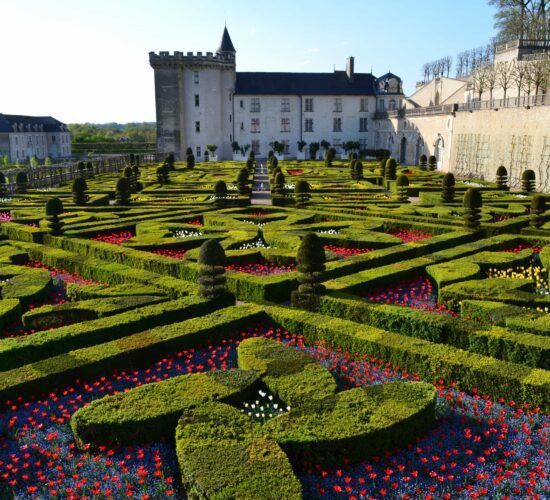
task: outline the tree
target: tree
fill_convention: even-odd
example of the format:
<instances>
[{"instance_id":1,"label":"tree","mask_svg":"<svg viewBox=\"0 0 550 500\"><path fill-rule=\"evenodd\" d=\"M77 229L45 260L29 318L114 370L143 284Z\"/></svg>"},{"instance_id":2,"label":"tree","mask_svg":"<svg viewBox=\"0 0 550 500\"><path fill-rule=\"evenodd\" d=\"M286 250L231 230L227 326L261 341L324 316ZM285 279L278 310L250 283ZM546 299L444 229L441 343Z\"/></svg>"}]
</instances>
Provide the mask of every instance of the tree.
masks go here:
<instances>
[{"instance_id":1,"label":"tree","mask_svg":"<svg viewBox=\"0 0 550 500\"><path fill-rule=\"evenodd\" d=\"M309 148L310 158L311 160L315 160L318 152L320 148L320 144L318 142L314 142L309 144Z\"/></svg>"},{"instance_id":2,"label":"tree","mask_svg":"<svg viewBox=\"0 0 550 500\"><path fill-rule=\"evenodd\" d=\"M213 192L214 190L214 206L217 208L223 208L227 206L227 192L228 192L226 183L222 180L218 180L214 185Z\"/></svg>"},{"instance_id":3,"label":"tree","mask_svg":"<svg viewBox=\"0 0 550 500\"><path fill-rule=\"evenodd\" d=\"M424 170L428 169L427 168L427 159L428 161L426 154L422 154L419 159L419 166Z\"/></svg>"},{"instance_id":4,"label":"tree","mask_svg":"<svg viewBox=\"0 0 550 500\"><path fill-rule=\"evenodd\" d=\"M298 307L313 311L318 310L319 298L326 290L325 286L321 282L321 274L325 269L325 263L326 257L322 240L314 233L307 233L302 239L297 255L297 261L298 281L300 284L297 291L292 293L291 298L291 302L294 307Z\"/></svg>"},{"instance_id":5,"label":"tree","mask_svg":"<svg viewBox=\"0 0 550 500\"><path fill-rule=\"evenodd\" d=\"M336 152L337 151L333 148L329 148L327 152L326 150L325 162L325 166L328 167L332 167L332 163L335 158Z\"/></svg>"},{"instance_id":6,"label":"tree","mask_svg":"<svg viewBox=\"0 0 550 500\"><path fill-rule=\"evenodd\" d=\"M237 141L233 141L231 145L233 153L237 153L240 152L241 147Z\"/></svg>"},{"instance_id":7,"label":"tree","mask_svg":"<svg viewBox=\"0 0 550 500\"><path fill-rule=\"evenodd\" d=\"M136 193L136 185L133 171L131 166L127 165L124 169L123 172L123 176L127 178L129 182L130 188L131 193Z\"/></svg>"},{"instance_id":8,"label":"tree","mask_svg":"<svg viewBox=\"0 0 550 500\"><path fill-rule=\"evenodd\" d=\"M237 186L239 194L240 195L246 195L250 192L249 191L247 183L248 183L249 172L247 168L242 168L239 172L239 173L237 177Z\"/></svg>"},{"instance_id":9,"label":"tree","mask_svg":"<svg viewBox=\"0 0 550 500\"><path fill-rule=\"evenodd\" d=\"M64 224L60 221L59 217L63 212L63 205L60 199L56 197L57 198L50 198L47 202L45 207L45 211L47 223L48 231L52 236L59 236L63 234L62 228Z\"/></svg>"},{"instance_id":10,"label":"tree","mask_svg":"<svg viewBox=\"0 0 550 500\"><path fill-rule=\"evenodd\" d=\"M164 162L169 170L175 170L175 158L173 153L171 153L167 155ZM189 148L188 147L188 152L190 149L191 153L189 154L192 154L192 150Z\"/></svg>"},{"instance_id":11,"label":"tree","mask_svg":"<svg viewBox=\"0 0 550 500\"><path fill-rule=\"evenodd\" d=\"M15 183L16 181L16 192L19 194L25 194L27 191L28 187L28 183L29 183L27 174L24 172L18 172L16 176Z\"/></svg>"},{"instance_id":12,"label":"tree","mask_svg":"<svg viewBox=\"0 0 550 500\"><path fill-rule=\"evenodd\" d=\"M442 188L441 199L443 203L451 203L454 201L455 189L455 178L453 174L449 172L444 175L442 182Z\"/></svg>"},{"instance_id":13,"label":"tree","mask_svg":"<svg viewBox=\"0 0 550 500\"><path fill-rule=\"evenodd\" d=\"M162 185L170 183L169 170L169 165L165 163L157 168L156 171L157 177L157 181Z\"/></svg>"},{"instance_id":14,"label":"tree","mask_svg":"<svg viewBox=\"0 0 550 500\"><path fill-rule=\"evenodd\" d=\"M186 165L187 169L193 169L195 165L195 157L193 154L189 154L186 158Z\"/></svg>"},{"instance_id":15,"label":"tree","mask_svg":"<svg viewBox=\"0 0 550 500\"><path fill-rule=\"evenodd\" d=\"M496 7L497 11L494 16L495 22L495 27L498 31L497 40L501 42L518 39L548 39L548 19L550 11L547 0L489 0L489 4Z\"/></svg>"},{"instance_id":16,"label":"tree","mask_svg":"<svg viewBox=\"0 0 550 500\"><path fill-rule=\"evenodd\" d=\"M305 180L301 179L296 182L295 187L295 198L297 206L305 206L311 197L310 192L310 185Z\"/></svg>"},{"instance_id":17,"label":"tree","mask_svg":"<svg viewBox=\"0 0 550 500\"><path fill-rule=\"evenodd\" d=\"M550 68L550 60L538 59L540 60L534 60L529 63L533 80L534 94L536 96L538 95L541 88L545 89L548 83L549 74Z\"/></svg>"},{"instance_id":18,"label":"tree","mask_svg":"<svg viewBox=\"0 0 550 500\"><path fill-rule=\"evenodd\" d=\"M73 180L72 187L72 193L73 201L75 205L82 206L86 204L90 197L85 193L88 189L87 185L86 180L80 177L78 177Z\"/></svg>"},{"instance_id":19,"label":"tree","mask_svg":"<svg viewBox=\"0 0 550 500\"><path fill-rule=\"evenodd\" d=\"M497 79L498 75L495 66L491 64L484 67L487 88L489 91L489 106L492 107L493 96L493 92L497 83Z\"/></svg>"},{"instance_id":20,"label":"tree","mask_svg":"<svg viewBox=\"0 0 550 500\"><path fill-rule=\"evenodd\" d=\"M33 168L35 168L39 166L39 161L36 156L37 155L32 155L30 159L30 166Z\"/></svg>"},{"instance_id":21,"label":"tree","mask_svg":"<svg viewBox=\"0 0 550 500\"><path fill-rule=\"evenodd\" d=\"M402 174L397 177L396 184L398 191L398 201L402 203L408 203L408 192L407 188L409 185L409 180L407 175Z\"/></svg>"},{"instance_id":22,"label":"tree","mask_svg":"<svg viewBox=\"0 0 550 500\"><path fill-rule=\"evenodd\" d=\"M48 156L47 156L44 161L44 165L46 166L50 166L52 165L52 161L50 157Z\"/></svg>"},{"instance_id":23,"label":"tree","mask_svg":"<svg viewBox=\"0 0 550 500\"><path fill-rule=\"evenodd\" d=\"M325 152L329 149L331 145L327 140L323 139L324 140L320 141L320 145L323 149Z\"/></svg>"},{"instance_id":24,"label":"tree","mask_svg":"<svg viewBox=\"0 0 550 500\"><path fill-rule=\"evenodd\" d=\"M131 187L129 179L126 177L122 177L118 179L116 186L115 201L115 205L129 205L131 201Z\"/></svg>"},{"instance_id":25,"label":"tree","mask_svg":"<svg viewBox=\"0 0 550 500\"><path fill-rule=\"evenodd\" d=\"M435 171L437 167L437 160L436 156L432 155L430 155L428 161L429 170L431 171Z\"/></svg>"},{"instance_id":26,"label":"tree","mask_svg":"<svg viewBox=\"0 0 550 500\"><path fill-rule=\"evenodd\" d=\"M355 166L357 162L357 160L355 159L351 159L349 165L350 175L352 179L355 179Z\"/></svg>"},{"instance_id":27,"label":"tree","mask_svg":"<svg viewBox=\"0 0 550 500\"><path fill-rule=\"evenodd\" d=\"M279 155L283 154L285 147L286 146L282 143L278 141L275 141L268 144L273 148L273 149L277 155Z\"/></svg>"},{"instance_id":28,"label":"tree","mask_svg":"<svg viewBox=\"0 0 550 500\"><path fill-rule=\"evenodd\" d=\"M497 82L498 86L503 89L503 100L505 104L507 94L507 90L511 87L513 79L513 66L512 62L508 61L502 61L496 64Z\"/></svg>"},{"instance_id":29,"label":"tree","mask_svg":"<svg viewBox=\"0 0 550 500\"><path fill-rule=\"evenodd\" d=\"M198 261L199 265L199 276L198 280L199 286L199 296L203 298L211 301L222 298L224 296L228 295L226 284L225 270L226 258L225 251L217 240L213 239L209 239L202 244L199 253Z\"/></svg>"},{"instance_id":30,"label":"tree","mask_svg":"<svg viewBox=\"0 0 550 500\"><path fill-rule=\"evenodd\" d=\"M523 63L524 67L524 73L522 85L522 89L527 96L527 105L530 105L530 96L532 91L534 87L534 74L533 67L528 61L527 63Z\"/></svg>"},{"instance_id":31,"label":"tree","mask_svg":"<svg viewBox=\"0 0 550 500\"><path fill-rule=\"evenodd\" d=\"M523 87L523 82L525 75L526 70L526 66L524 62L517 61L513 61L512 74L512 78L518 91L517 97L519 101Z\"/></svg>"},{"instance_id":32,"label":"tree","mask_svg":"<svg viewBox=\"0 0 550 500\"><path fill-rule=\"evenodd\" d=\"M363 179L363 165L361 161L357 160L355 160L355 162L353 170L354 172L352 177L356 180L359 181Z\"/></svg>"},{"instance_id":33,"label":"tree","mask_svg":"<svg viewBox=\"0 0 550 500\"><path fill-rule=\"evenodd\" d=\"M473 80L474 90L478 95L478 99L481 100L482 94L486 90L487 86L487 73L485 67L477 67L473 73Z\"/></svg>"},{"instance_id":34,"label":"tree","mask_svg":"<svg viewBox=\"0 0 550 500\"><path fill-rule=\"evenodd\" d=\"M532 198L531 203L531 214L530 223L529 223L532 227L539 228L544 224L545 220L544 212L546 211L546 200L543 195L537 194Z\"/></svg>"},{"instance_id":35,"label":"tree","mask_svg":"<svg viewBox=\"0 0 550 500\"><path fill-rule=\"evenodd\" d=\"M497 187L501 190L508 190L509 188L507 184L508 182L508 173L506 168L502 165L497 168L496 173L496 181Z\"/></svg>"},{"instance_id":36,"label":"tree","mask_svg":"<svg viewBox=\"0 0 550 500\"><path fill-rule=\"evenodd\" d=\"M298 151L301 152L303 152L304 147L308 144L306 143L308 142L301 140L297 142Z\"/></svg>"},{"instance_id":37,"label":"tree","mask_svg":"<svg viewBox=\"0 0 550 500\"><path fill-rule=\"evenodd\" d=\"M210 152L211 156L215 156L216 150L217 152L218 146L215 144L207 144L206 147L206 149Z\"/></svg>"},{"instance_id":38,"label":"tree","mask_svg":"<svg viewBox=\"0 0 550 500\"><path fill-rule=\"evenodd\" d=\"M474 231L478 230L480 226L482 199L481 193L476 188L470 188L464 193L463 204L464 212L463 216L465 229L474 230Z\"/></svg>"},{"instance_id":39,"label":"tree","mask_svg":"<svg viewBox=\"0 0 550 500\"><path fill-rule=\"evenodd\" d=\"M385 177L386 181L396 180L396 169L397 163L395 159L393 158L389 158L386 163L385 168Z\"/></svg>"},{"instance_id":40,"label":"tree","mask_svg":"<svg viewBox=\"0 0 550 500\"><path fill-rule=\"evenodd\" d=\"M536 176L534 170L526 169L522 174L521 178L522 186L522 190L527 193L530 193L536 191Z\"/></svg>"},{"instance_id":41,"label":"tree","mask_svg":"<svg viewBox=\"0 0 550 500\"><path fill-rule=\"evenodd\" d=\"M86 163L86 167L87 173L88 178L93 178L94 176L94 169L93 165L91 161L89 161Z\"/></svg>"}]
</instances>

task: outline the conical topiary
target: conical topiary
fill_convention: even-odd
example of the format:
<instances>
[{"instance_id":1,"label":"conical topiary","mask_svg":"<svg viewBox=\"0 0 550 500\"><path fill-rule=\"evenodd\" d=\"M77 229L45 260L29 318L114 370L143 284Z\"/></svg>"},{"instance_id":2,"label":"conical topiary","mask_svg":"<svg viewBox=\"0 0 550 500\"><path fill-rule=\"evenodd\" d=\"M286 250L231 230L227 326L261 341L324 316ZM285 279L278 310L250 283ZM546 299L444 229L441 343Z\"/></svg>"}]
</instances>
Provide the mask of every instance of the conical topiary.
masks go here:
<instances>
[{"instance_id":1,"label":"conical topiary","mask_svg":"<svg viewBox=\"0 0 550 500\"><path fill-rule=\"evenodd\" d=\"M29 183L27 174L24 172L18 172L16 176L15 183L16 181L16 190L18 194L25 194L27 191L28 187L28 183Z\"/></svg>"},{"instance_id":2,"label":"conical topiary","mask_svg":"<svg viewBox=\"0 0 550 500\"><path fill-rule=\"evenodd\" d=\"M544 214L546 210L546 198L542 195L538 194L532 197L531 204L531 213L530 224L532 227L539 228L545 223L546 218Z\"/></svg>"},{"instance_id":3,"label":"conical topiary","mask_svg":"<svg viewBox=\"0 0 550 500\"><path fill-rule=\"evenodd\" d=\"M115 201L116 205L129 205L131 198L131 191L130 182L127 177L122 177L118 179L116 186Z\"/></svg>"},{"instance_id":4,"label":"conical topiary","mask_svg":"<svg viewBox=\"0 0 550 500\"><path fill-rule=\"evenodd\" d=\"M213 190L214 192L214 204L216 208L222 208L226 207L228 202L227 197L227 192L228 192L226 183L222 180L220 180L215 183Z\"/></svg>"},{"instance_id":5,"label":"conical topiary","mask_svg":"<svg viewBox=\"0 0 550 500\"><path fill-rule=\"evenodd\" d=\"M80 206L85 205L89 198L89 196L85 193L88 189L87 185L86 180L80 177L78 177L73 180L72 187L72 195L74 204Z\"/></svg>"},{"instance_id":6,"label":"conical topiary","mask_svg":"<svg viewBox=\"0 0 550 500\"><path fill-rule=\"evenodd\" d=\"M247 195L249 192L248 184L249 170L246 168L242 168L239 172L238 176L237 177L237 186L239 195Z\"/></svg>"},{"instance_id":7,"label":"conical topiary","mask_svg":"<svg viewBox=\"0 0 550 500\"><path fill-rule=\"evenodd\" d=\"M393 158L389 158L386 163L385 168L385 177L386 181L396 180L396 168L397 164L395 159Z\"/></svg>"},{"instance_id":8,"label":"conical topiary","mask_svg":"<svg viewBox=\"0 0 550 500\"><path fill-rule=\"evenodd\" d=\"M382 158L380 161L380 174L382 178L385 178L386 170L387 158Z\"/></svg>"},{"instance_id":9,"label":"conical topiary","mask_svg":"<svg viewBox=\"0 0 550 500\"><path fill-rule=\"evenodd\" d=\"M187 169L193 169L195 166L195 157L193 154L189 154L186 158L186 165Z\"/></svg>"},{"instance_id":10,"label":"conical topiary","mask_svg":"<svg viewBox=\"0 0 550 500\"><path fill-rule=\"evenodd\" d=\"M336 154L336 150L333 148L329 148L326 154L325 159L325 166L328 167L332 167L332 162L334 161Z\"/></svg>"},{"instance_id":11,"label":"conical topiary","mask_svg":"<svg viewBox=\"0 0 550 500\"><path fill-rule=\"evenodd\" d=\"M509 189L508 184L508 173L506 168L502 165L497 168L496 173L496 183L498 188L502 190L507 190Z\"/></svg>"},{"instance_id":12,"label":"conical topiary","mask_svg":"<svg viewBox=\"0 0 550 500\"><path fill-rule=\"evenodd\" d=\"M85 178L86 176L86 167L84 162L83 161L79 161L81 162L78 162L77 167L78 175L81 177Z\"/></svg>"},{"instance_id":13,"label":"conical topiary","mask_svg":"<svg viewBox=\"0 0 550 500\"><path fill-rule=\"evenodd\" d=\"M451 203L454 201L455 189L455 178L453 174L449 172L444 175L442 183L443 187L442 188L441 199L443 203Z\"/></svg>"},{"instance_id":14,"label":"conical topiary","mask_svg":"<svg viewBox=\"0 0 550 500\"><path fill-rule=\"evenodd\" d=\"M465 229L473 230L478 230L480 226L482 198L481 192L474 188L470 188L465 192L463 200L464 215L463 216Z\"/></svg>"},{"instance_id":15,"label":"conical topiary","mask_svg":"<svg viewBox=\"0 0 550 500\"><path fill-rule=\"evenodd\" d=\"M397 177L396 183L398 195L398 201L402 203L408 203L408 193L407 188L409 185L409 180L406 174L402 174Z\"/></svg>"},{"instance_id":16,"label":"conical topiary","mask_svg":"<svg viewBox=\"0 0 550 500\"><path fill-rule=\"evenodd\" d=\"M295 187L295 202L297 206L302 206L306 205L310 198L310 186L307 181L301 179L296 182Z\"/></svg>"},{"instance_id":17,"label":"conical topiary","mask_svg":"<svg viewBox=\"0 0 550 500\"><path fill-rule=\"evenodd\" d=\"M325 253L322 240L314 233L307 233L302 239L297 255L297 261L298 281L300 284L297 291L292 293L291 298L292 306L314 311L317 310L319 302L319 296L325 292L326 288L321 282L321 274L325 269Z\"/></svg>"},{"instance_id":18,"label":"conical topiary","mask_svg":"<svg viewBox=\"0 0 550 500\"><path fill-rule=\"evenodd\" d=\"M536 191L536 176L533 170L528 169L523 172L521 177L522 187L523 191L528 193Z\"/></svg>"},{"instance_id":19,"label":"conical topiary","mask_svg":"<svg viewBox=\"0 0 550 500\"><path fill-rule=\"evenodd\" d=\"M50 198L47 202L45 207L45 211L47 223L48 231L52 236L59 236L63 234L63 230L62 230L64 223L60 221L59 217L63 212L63 206L62 201L58 198Z\"/></svg>"},{"instance_id":20,"label":"conical topiary","mask_svg":"<svg viewBox=\"0 0 550 500\"><path fill-rule=\"evenodd\" d=\"M90 161L89 160L86 164L87 176L89 178L93 178L94 176L94 166L92 162Z\"/></svg>"},{"instance_id":21,"label":"conical topiary","mask_svg":"<svg viewBox=\"0 0 550 500\"><path fill-rule=\"evenodd\" d=\"M254 169L254 162L255 160L249 156L249 157L246 162L246 168L248 172L252 172ZM252 151L251 154L253 153Z\"/></svg>"},{"instance_id":22,"label":"conical topiary","mask_svg":"<svg viewBox=\"0 0 550 500\"><path fill-rule=\"evenodd\" d=\"M437 160L436 156L432 155L431 155L428 160L428 164L430 172L431 171L435 171L437 167Z\"/></svg>"},{"instance_id":23,"label":"conical topiary","mask_svg":"<svg viewBox=\"0 0 550 500\"><path fill-rule=\"evenodd\" d=\"M165 159L164 164L167 165L167 169L170 170L175 170L175 157L173 153L169 153ZM192 154L192 151L189 147L187 150L187 154Z\"/></svg>"},{"instance_id":24,"label":"conical topiary","mask_svg":"<svg viewBox=\"0 0 550 500\"><path fill-rule=\"evenodd\" d=\"M353 178L358 181L362 180L363 178L363 165L361 161L357 160L355 163L354 168L354 174Z\"/></svg>"},{"instance_id":25,"label":"conical topiary","mask_svg":"<svg viewBox=\"0 0 550 500\"><path fill-rule=\"evenodd\" d=\"M285 178L283 173L279 172L275 177L274 182L273 192L278 195L283 195L284 193Z\"/></svg>"},{"instance_id":26,"label":"conical topiary","mask_svg":"<svg viewBox=\"0 0 550 500\"><path fill-rule=\"evenodd\" d=\"M424 154L422 154L419 159L419 167L425 170L427 169L427 164L428 160L426 155Z\"/></svg>"},{"instance_id":27,"label":"conical topiary","mask_svg":"<svg viewBox=\"0 0 550 500\"><path fill-rule=\"evenodd\" d=\"M350 175L352 179L355 179L355 166L357 162L357 159L352 158L350 161L349 166Z\"/></svg>"},{"instance_id":28,"label":"conical topiary","mask_svg":"<svg viewBox=\"0 0 550 500\"><path fill-rule=\"evenodd\" d=\"M213 300L218 299L228 294L226 286L225 268L226 260L225 251L217 240L211 239L204 242L201 246L198 259L199 267L199 276L198 280L200 297L209 300Z\"/></svg>"}]
</instances>

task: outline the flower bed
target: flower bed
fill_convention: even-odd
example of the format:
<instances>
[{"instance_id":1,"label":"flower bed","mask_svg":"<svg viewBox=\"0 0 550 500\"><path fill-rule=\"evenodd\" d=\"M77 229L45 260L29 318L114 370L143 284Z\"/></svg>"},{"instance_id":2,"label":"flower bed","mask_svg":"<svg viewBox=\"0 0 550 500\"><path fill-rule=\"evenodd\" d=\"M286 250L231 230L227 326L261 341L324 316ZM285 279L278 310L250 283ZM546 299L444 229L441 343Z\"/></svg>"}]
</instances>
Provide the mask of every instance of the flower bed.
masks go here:
<instances>
[{"instance_id":1,"label":"flower bed","mask_svg":"<svg viewBox=\"0 0 550 500\"><path fill-rule=\"evenodd\" d=\"M395 236L401 239L405 243L413 242L429 238L430 238L434 235L417 230L407 229L391 229L386 232L389 234Z\"/></svg>"},{"instance_id":2,"label":"flower bed","mask_svg":"<svg viewBox=\"0 0 550 500\"><path fill-rule=\"evenodd\" d=\"M289 175L299 175L303 174L304 170L300 169L288 169L287 171Z\"/></svg>"},{"instance_id":3,"label":"flower bed","mask_svg":"<svg viewBox=\"0 0 550 500\"><path fill-rule=\"evenodd\" d=\"M172 258L177 259L183 259L187 251L186 249L179 249L175 250L167 249L158 249L156 250L151 250L151 253L155 253L154 254Z\"/></svg>"},{"instance_id":4,"label":"flower bed","mask_svg":"<svg viewBox=\"0 0 550 500\"><path fill-rule=\"evenodd\" d=\"M92 280L88 280L77 274L50 266L47 266L38 261L28 261L25 266L40 269L47 269L52 277L53 285L52 291L47 299L30 305L28 309L32 310L36 308L47 304L52 305L57 305L62 304L68 301L66 290L68 283L75 283L81 285L88 285L99 284ZM14 337L32 334L40 330L33 328L26 328L19 322L6 329L2 333L2 337ZM42 330L52 329L65 325L65 323L52 324Z\"/></svg>"},{"instance_id":5,"label":"flower bed","mask_svg":"<svg viewBox=\"0 0 550 500\"><path fill-rule=\"evenodd\" d=\"M198 218L193 219L188 221L185 221L185 223L197 226L204 226L203 222Z\"/></svg>"},{"instance_id":6,"label":"flower bed","mask_svg":"<svg viewBox=\"0 0 550 500\"><path fill-rule=\"evenodd\" d=\"M336 254L340 258L345 258L370 252L374 250L373 248L352 248L340 247L333 245L329 244L324 246L325 249Z\"/></svg>"},{"instance_id":7,"label":"flower bed","mask_svg":"<svg viewBox=\"0 0 550 500\"><path fill-rule=\"evenodd\" d=\"M375 302L386 304L403 306L426 311L453 316L458 316L455 312L449 310L443 305L437 303L437 292L430 280L427 277L423 276L417 278L400 282L388 288L376 290L362 295L363 298Z\"/></svg>"},{"instance_id":8,"label":"flower bed","mask_svg":"<svg viewBox=\"0 0 550 500\"><path fill-rule=\"evenodd\" d=\"M280 266L272 263L266 264L259 264L251 263L249 264L244 264L240 265L236 264L230 264L226 266L226 270L242 272L258 276L268 276L287 273L296 271L296 267L294 264L284 265Z\"/></svg>"},{"instance_id":9,"label":"flower bed","mask_svg":"<svg viewBox=\"0 0 550 500\"><path fill-rule=\"evenodd\" d=\"M534 254L535 253L537 254L541 252L542 247L538 245L533 245L521 243L511 248L507 248L499 251L513 253L518 253L526 249L532 249Z\"/></svg>"},{"instance_id":10,"label":"flower bed","mask_svg":"<svg viewBox=\"0 0 550 500\"><path fill-rule=\"evenodd\" d=\"M99 234L90 238L91 240L96 241L118 245L122 244L124 242L129 240L135 236L134 232L128 231L119 231L121 232L116 232L101 234Z\"/></svg>"},{"instance_id":11,"label":"flower bed","mask_svg":"<svg viewBox=\"0 0 550 500\"><path fill-rule=\"evenodd\" d=\"M95 497L119 498L135 496L146 499L184 496L178 485L178 473L174 451L171 446L161 443L142 444L118 449L101 447L95 452L81 452L75 448L69 424L71 414L92 400L147 383L164 380L181 374L230 369L235 366L236 348L241 340L253 336L263 336L287 343L309 354L333 373L342 389L390 382L396 380L419 380L416 376L380 359L370 358L354 359L350 353L319 343L307 347L302 337L261 324L226 338L217 344L207 342L205 346L174 353L144 369L127 372L114 372L94 381L74 381L63 388L31 400L5 401L0 417L3 433L0 437L0 473L3 479L0 494L21 498L54 497L70 498ZM399 450L388 450L385 455L351 466L344 460L340 467L328 470L315 463L295 464L307 498L475 498L482 496L493 498L544 498L550 493L547 465L550 458L548 443L549 417L527 406L520 408L513 402L493 402L473 388L469 396L438 379L437 419L432 432Z\"/></svg>"},{"instance_id":12,"label":"flower bed","mask_svg":"<svg viewBox=\"0 0 550 500\"><path fill-rule=\"evenodd\" d=\"M10 212L6 212L4 211L5 212L0 212L0 222L10 222L12 219L11 214Z\"/></svg>"}]
</instances>

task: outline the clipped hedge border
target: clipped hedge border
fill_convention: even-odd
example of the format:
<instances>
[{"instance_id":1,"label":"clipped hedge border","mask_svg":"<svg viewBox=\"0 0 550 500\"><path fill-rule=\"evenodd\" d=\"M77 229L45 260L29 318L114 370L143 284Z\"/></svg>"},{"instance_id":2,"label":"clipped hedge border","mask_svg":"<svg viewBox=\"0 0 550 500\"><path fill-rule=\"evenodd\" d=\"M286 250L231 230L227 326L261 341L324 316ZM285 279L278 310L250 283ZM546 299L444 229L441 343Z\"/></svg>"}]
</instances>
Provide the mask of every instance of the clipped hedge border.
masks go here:
<instances>
[{"instance_id":1,"label":"clipped hedge border","mask_svg":"<svg viewBox=\"0 0 550 500\"><path fill-rule=\"evenodd\" d=\"M133 310L107 317L45 331L35 333L31 335L0 340L0 365L3 370L10 370L51 357L104 342L108 342L162 325L204 315L217 309L231 305L226 299L217 303L210 302L195 296L191 296L168 302L146 306Z\"/></svg>"},{"instance_id":2,"label":"clipped hedge border","mask_svg":"<svg viewBox=\"0 0 550 500\"><path fill-rule=\"evenodd\" d=\"M155 328L104 343L68 352L0 373L0 400L6 400L21 396L36 396L57 387L65 387L69 381L76 379L90 379L99 377L111 372L115 366L120 370L131 370L145 366L163 356L176 351L196 346L207 339L220 340L229 333L266 318L259 308L254 306L239 306L219 310L205 316Z\"/></svg>"},{"instance_id":3,"label":"clipped hedge border","mask_svg":"<svg viewBox=\"0 0 550 500\"><path fill-rule=\"evenodd\" d=\"M309 343L322 340L353 353L359 353L383 359L410 371L415 372L425 379L455 381L466 390L474 388L495 398L503 397L541 407L545 411L550 410L550 372L536 368L532 368L471 353L447 345L439 344L386 331L345 320L333 318L323 315L271 306L265 308L268 315L285 329L302 333Z\"/></svg>"},{"instance_id":4,"label":"clipped hedge border","mask_svg":"<svg viewBox=\"0 0 550 500\"><path fill-rule=\"evenodd\" d=\"M10 326L21 320L22 311L19 299L4 299L0 301L0 331L4 330L5 328Z\"/></svg>"}]
</instances>

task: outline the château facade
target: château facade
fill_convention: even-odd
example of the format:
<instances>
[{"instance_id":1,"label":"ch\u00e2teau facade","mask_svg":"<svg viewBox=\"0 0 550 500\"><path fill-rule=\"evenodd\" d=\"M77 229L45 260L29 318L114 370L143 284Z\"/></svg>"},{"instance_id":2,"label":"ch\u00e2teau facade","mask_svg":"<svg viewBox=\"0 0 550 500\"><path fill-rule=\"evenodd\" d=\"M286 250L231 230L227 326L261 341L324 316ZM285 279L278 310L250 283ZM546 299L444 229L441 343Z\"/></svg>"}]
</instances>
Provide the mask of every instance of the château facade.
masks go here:
<instances>
[{"instance_id":1,"label":"ch\u00e2teau facade","mask_svg":"<svg viewBox=\"0 0 550 500\"><path fill-rule=\"evenodd\" d=\"M226 27L216 53L149 53L149 61L154 70L157 126L157 150L162 153L174 152L177 158L183 158L186 149L190 147L199 161L203 159L207 143L218 145L218 159L232 158L232 144L247 145L260 157L266 156L272 142L277 141L285 145L284 155L295 158L299 155L298 142L303 141L309 144L326 140L341 154L343 144L348 141L359 142L361 149L375 148L375 133L372 121L377 111L396 110L403 108L404 98L401 79L390 72L378 78L369 73L356 73L354 69L354 57L348 58L345 71L334 71L330 73L236 72L236 52Z\"/></svg>"},{"instance_id":2,"label":"ch\u00e2teau facade","mask_svg":"<svg viewBox=\"0 0 550 500\"><path fill-rule=\"evenodd\" d=\"M19 115L0 114L0 156L7 155L11 163L25 162L33 156L42 160L47 157L57 160L71 156L71 138L67 125L50 116L38 117Z\"/></svg>"}]
</instances>

